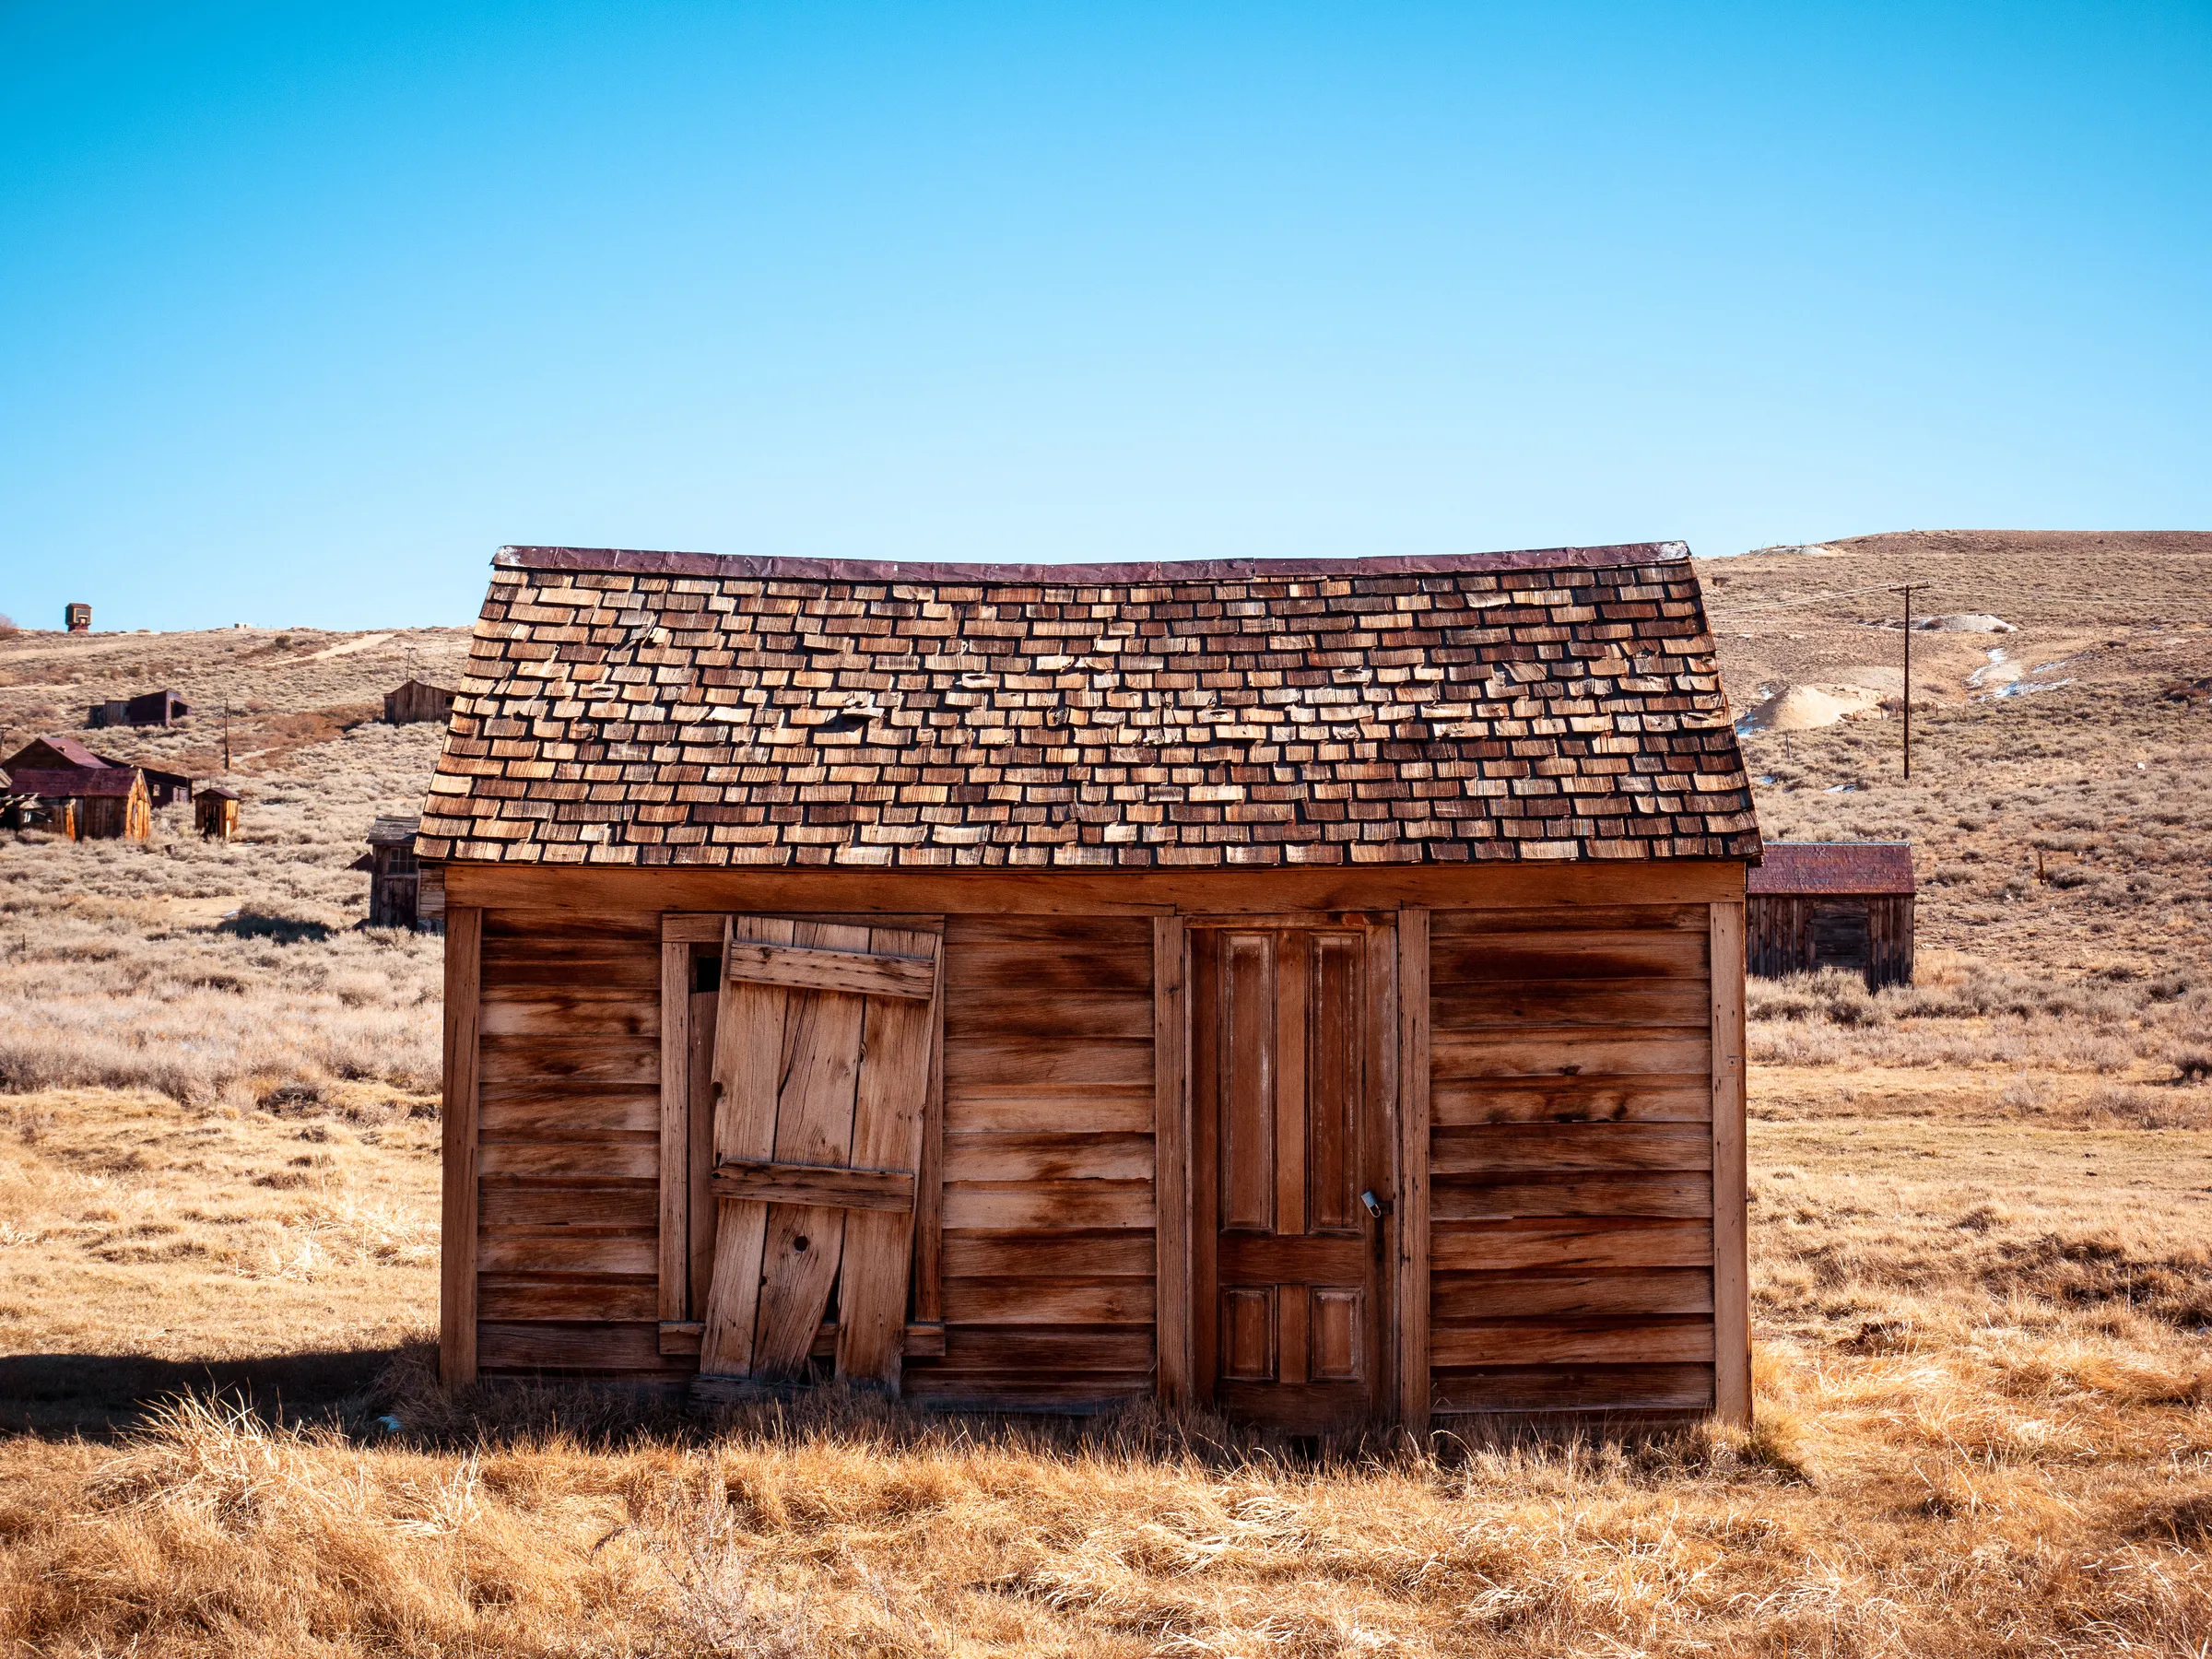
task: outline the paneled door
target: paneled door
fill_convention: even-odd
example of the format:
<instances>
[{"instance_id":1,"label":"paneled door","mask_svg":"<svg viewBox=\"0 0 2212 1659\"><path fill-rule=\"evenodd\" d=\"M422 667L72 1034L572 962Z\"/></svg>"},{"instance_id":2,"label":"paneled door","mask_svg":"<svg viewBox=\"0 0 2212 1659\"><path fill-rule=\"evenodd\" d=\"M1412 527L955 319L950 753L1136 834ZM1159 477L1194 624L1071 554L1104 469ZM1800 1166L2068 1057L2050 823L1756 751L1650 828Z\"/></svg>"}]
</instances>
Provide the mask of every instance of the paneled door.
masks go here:
<instances>
[{"instance_id":1,"label":"paneled door","mask_svg":"<svg viewBox=\"0 0 2212 1659\"><path fill-rule=\"evenodd\" d=\"M1394 930L1390 919L1350 915L1326 920L1259 918L1191 926L1194 1358L1200 1392L1233 1417L1297 1433L1319 1433L1384 1417L1390 1397L1389 1285L1394 1245L1390 1065L1395 1025Z\"/></svg>"}]
</instances>

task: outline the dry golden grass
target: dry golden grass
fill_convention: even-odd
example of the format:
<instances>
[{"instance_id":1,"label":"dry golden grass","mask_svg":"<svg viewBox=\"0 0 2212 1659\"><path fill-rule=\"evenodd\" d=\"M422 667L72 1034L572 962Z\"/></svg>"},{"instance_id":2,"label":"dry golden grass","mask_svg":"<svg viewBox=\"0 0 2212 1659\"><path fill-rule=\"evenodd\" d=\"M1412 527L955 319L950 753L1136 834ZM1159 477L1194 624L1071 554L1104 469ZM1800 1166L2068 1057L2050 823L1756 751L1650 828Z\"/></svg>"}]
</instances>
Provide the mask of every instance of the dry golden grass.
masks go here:
<instances>
[{"instance_id":1,"label":"dry golden grass","mask_svg":"<svg viewBox=\"0 0 2212 1659\"><path fill-rule=\"evenodd\" d=\"M1913 784L1894 780L1895 725L1876 720L1750 744L1770 834L1911 834L1924 870L1921 982L1877 996L1836 976L1754 987L1751 1155L1758 1431L1547 1445L1453 1443L1295 1462L1207 1421L1024 1425L924 1420L862 1399L823 1399L786 1417L688 1421L646 1403L573 1391L441 1394L429 1381L435 1230L436 945L356 932L364 883L344 872L371 813L410 806L435 747L429 732L344 731L406 639L325 656L338 637L169 636L0 643L0 716L173 680L256 687L247 846L72 849L0 841L0 1585L5 1654L1890 1654L2212 1653L2212 1085L2187 1080L2189 1057L2212 1053L2212 881L2205 861L2212 715L2158 695L2212 640L2163 617L2172 557L2123 552L2066 577L2102 594L2086 619L2041 598L2016 609L2031 652L2100 639L2076 688L1987 705L1951 690L1923 714ZM1748 613L1730 675L1814 674L1873 650L1835 607ZM1738 602L1896 574L1887 543L1830 561L1746 560L1724 591ZM1955 679L1988 641L1931 642ZM2032 589L2027 553L1984 576Z\"/></svg>"}]
</instances>

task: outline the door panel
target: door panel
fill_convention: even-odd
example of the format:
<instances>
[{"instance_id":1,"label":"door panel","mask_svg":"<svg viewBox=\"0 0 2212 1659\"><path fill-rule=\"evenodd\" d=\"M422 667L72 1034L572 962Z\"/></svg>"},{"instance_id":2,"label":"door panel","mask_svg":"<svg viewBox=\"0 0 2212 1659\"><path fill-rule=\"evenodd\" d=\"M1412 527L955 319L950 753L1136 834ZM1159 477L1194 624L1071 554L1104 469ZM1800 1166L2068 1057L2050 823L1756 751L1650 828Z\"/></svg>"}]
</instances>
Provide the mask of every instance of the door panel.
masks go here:
<instances>
[{"instance_id":1,"label":"door panel","mask_svg":"<svg viewBox=\"0 0 2212 1659\"><path fill-rule=\"evenodd\" d=\"M1395 1030L1385 965L1395 960L1388 925L1275 924L1265 919L1191 930L1193 1150L1200 1165L1194 1244L1200 1314L1199 1385L1227 1412L1296 1432L1324 1431L1379 1417L1387 1383L1381 1362L1386 1307L1384 1221L1370 1211L1361 1195L1389 1196L1390 1102L1382 1097L1373 1041Z\"/></svg>"}]
</instances>

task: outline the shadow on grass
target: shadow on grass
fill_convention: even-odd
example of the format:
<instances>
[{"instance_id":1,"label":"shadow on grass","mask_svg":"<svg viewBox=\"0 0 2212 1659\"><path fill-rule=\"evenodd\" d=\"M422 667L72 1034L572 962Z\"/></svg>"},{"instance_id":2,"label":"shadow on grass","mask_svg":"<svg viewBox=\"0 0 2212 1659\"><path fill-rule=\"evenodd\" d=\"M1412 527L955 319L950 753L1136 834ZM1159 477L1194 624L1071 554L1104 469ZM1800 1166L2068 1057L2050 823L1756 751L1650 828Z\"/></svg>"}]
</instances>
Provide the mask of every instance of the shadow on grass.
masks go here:
<instances>
[{"instance_id":1,"label":"shadow on grass","mask_svg":"<svg viewBox=\"0 0 2212 1659\"><path fill-rule=\"evenodd\" d=\"M217 932L245 939L265 939L287 945L303 942L323 943L333 937L335 930L325 924L296 918L274 916L248 911L222 921L217 927Z\"/></svg>"},{"instance_id":2,"label":"shadow on grass","mask_svg":"<svg viewBox=\"0 0 2212 1659\"><path fill-rule=\"evenodd\" d=\"M347 1419L373 1414L416 1347L427 1358L432 1351L428 1343L353 1350L290 1353L232 1360L171 1361L139 1355L41 1354L0 1356L0 1435L112 1440L137 1426L150 1404L183 1394L216 1394L250 1401L261 1415L288 1421Z\"/></svg>"}]
</instances>

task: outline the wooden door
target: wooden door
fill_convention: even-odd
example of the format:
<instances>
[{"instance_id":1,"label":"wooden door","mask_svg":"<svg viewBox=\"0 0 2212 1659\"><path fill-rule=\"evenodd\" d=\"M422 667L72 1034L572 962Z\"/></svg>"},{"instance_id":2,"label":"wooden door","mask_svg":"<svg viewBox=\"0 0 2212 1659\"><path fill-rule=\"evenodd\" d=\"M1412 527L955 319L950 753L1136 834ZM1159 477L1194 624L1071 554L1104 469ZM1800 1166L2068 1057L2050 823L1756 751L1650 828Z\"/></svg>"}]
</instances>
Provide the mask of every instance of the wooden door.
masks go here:
<instances>
[{"instance_id":1,"label":"wooden door","mask_svg":"<svg viewBox=\"0 0 2212 1659\"><path fill-rule=\"evenodd\" d=\"M788 1381L803 1371L835 1290L837 1375L896 1389L900 1379L940 941L931 933L736 915L727 923L712 1069L712 1194L717 1212L701 1354L701 1377Z\"/></svg>"},{"instance_id":2,"label":"wooden door","mask_svg":"<svg viewBox=\"0 0 2212 1659\"><path fill-rule=\"evenodd\" d=\"M1393 1201L1388 1067L1377 1045L1395 1039L1393 928L1354 919L1343 924L1245 923L1193 928L1191 964L1194 1327L1198 1387L1237 1418L1300 1433L1322 1432L1385 1417L1390 1394L1389 1296Z\"/></svg>"}]
</instances>

